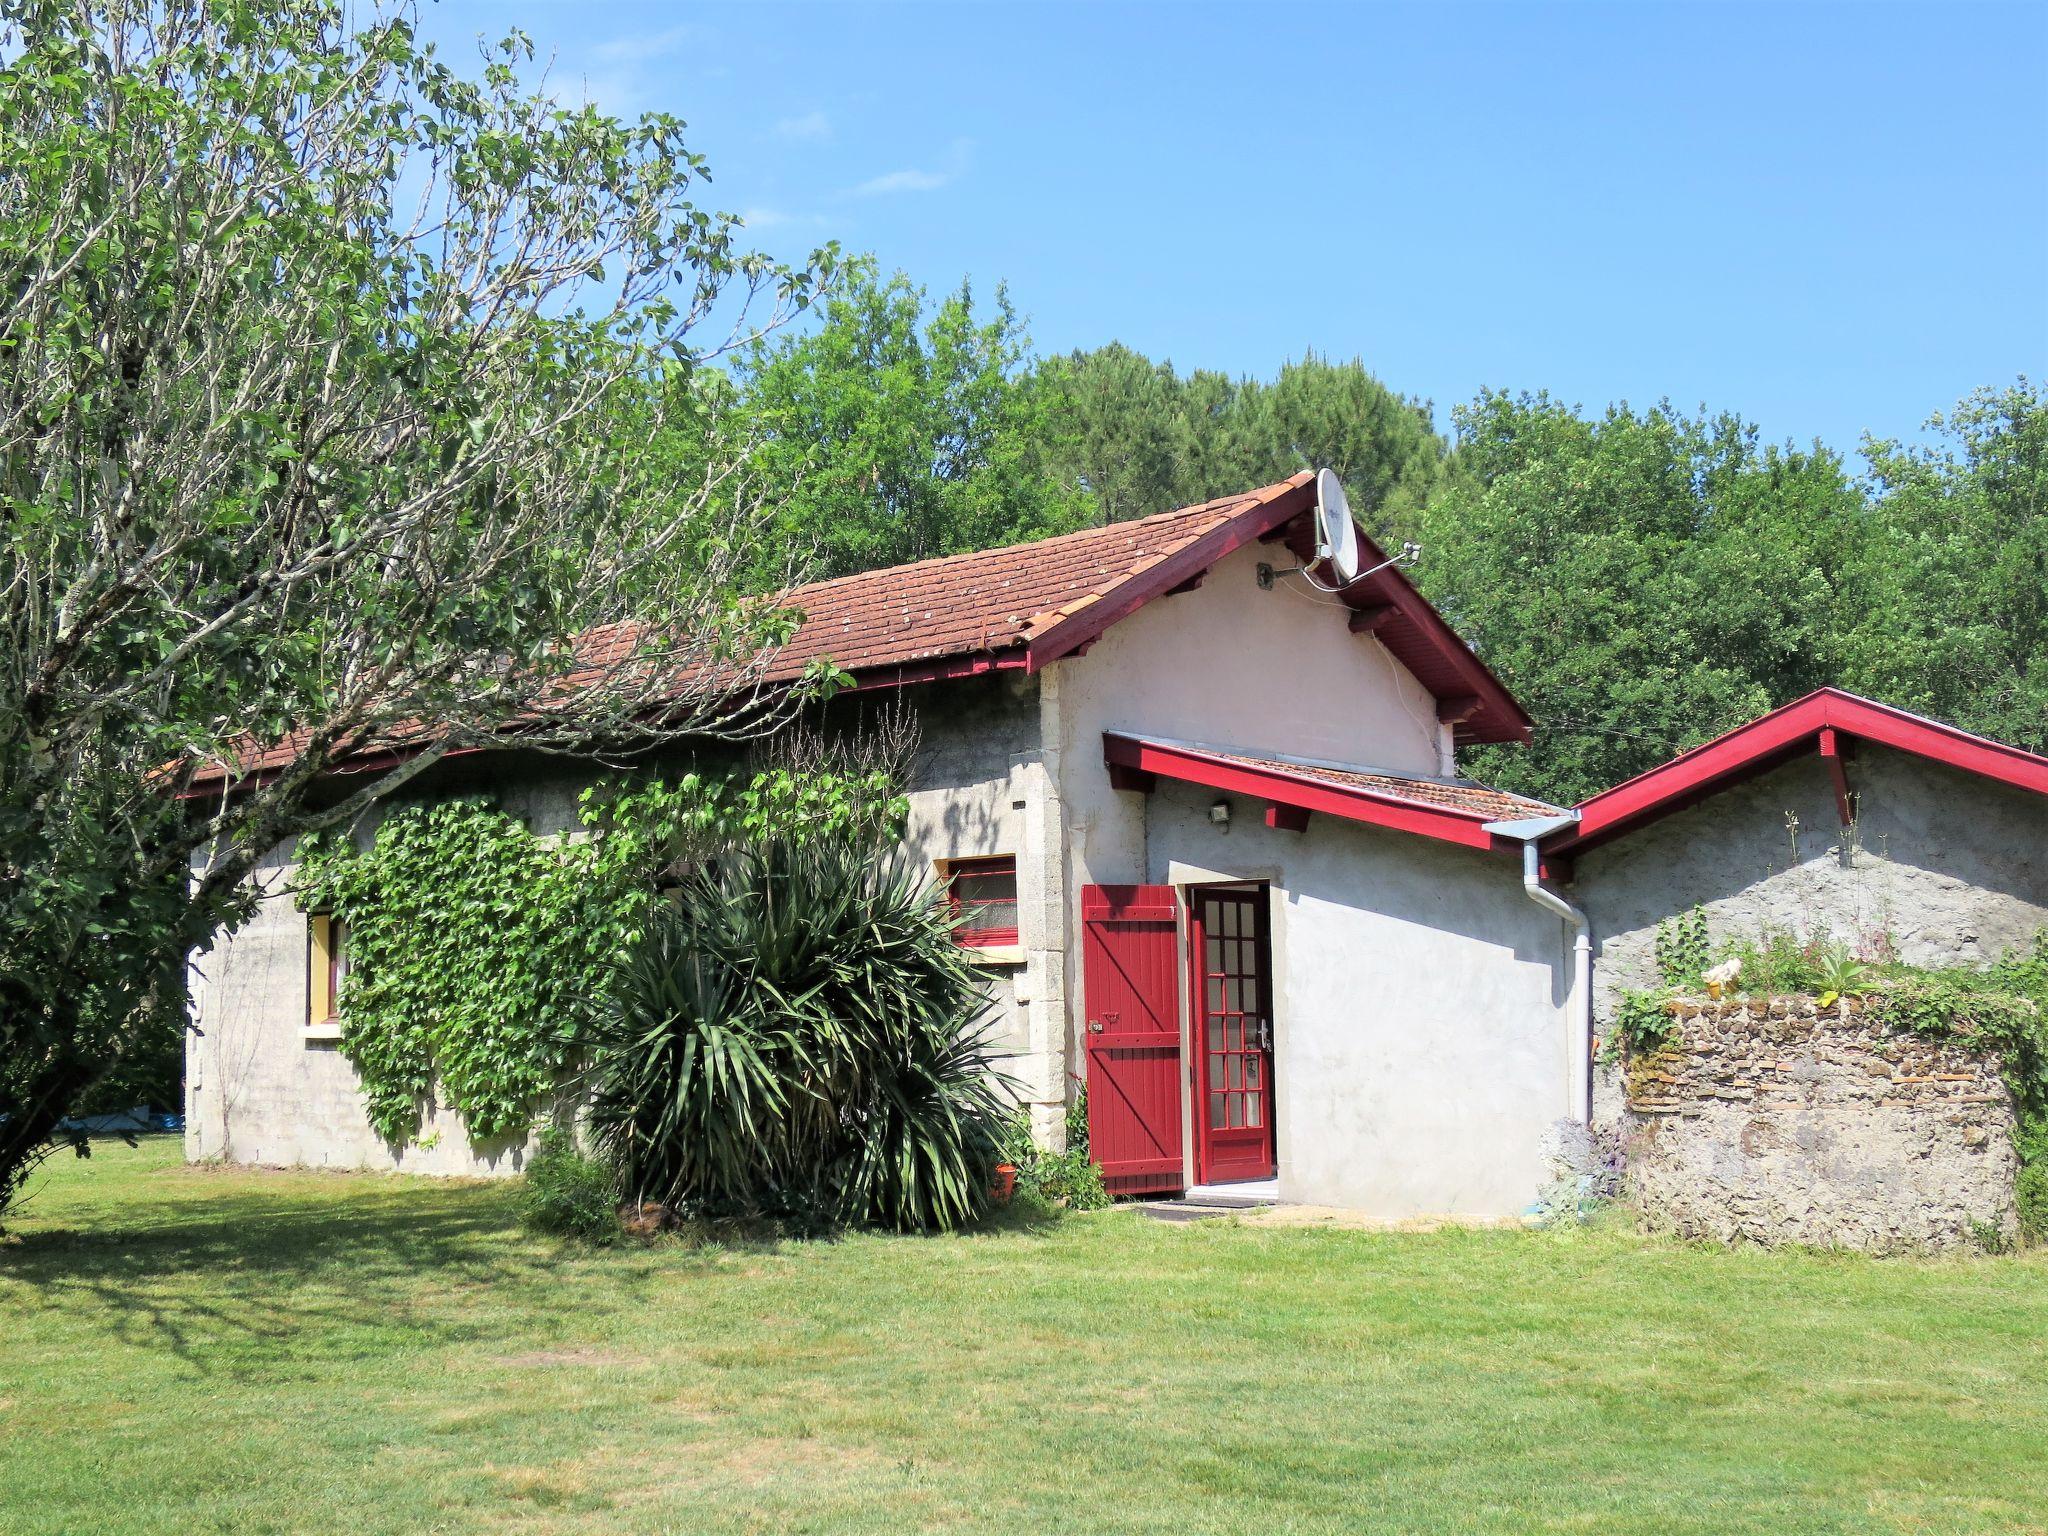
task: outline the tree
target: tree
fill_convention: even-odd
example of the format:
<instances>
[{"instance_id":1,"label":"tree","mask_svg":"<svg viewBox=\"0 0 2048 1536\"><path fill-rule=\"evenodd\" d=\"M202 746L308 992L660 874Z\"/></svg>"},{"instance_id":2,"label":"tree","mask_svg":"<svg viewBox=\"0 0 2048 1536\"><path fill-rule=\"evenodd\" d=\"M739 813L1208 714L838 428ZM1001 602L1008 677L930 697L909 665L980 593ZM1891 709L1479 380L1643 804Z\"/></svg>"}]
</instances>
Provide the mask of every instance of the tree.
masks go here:
<instances>
[{"instance_id":1,"label":"tree","mask_svg":"<svg viewBox=\"0 0 2048 1536\"><path fill-rule=\"evenodd\" d=\"M1086 501L1047 466L1041 397L1028 372L1029 341L1021 321L999 288L993 313L981 318L967 283L932 307L925 291L899 272L883 281L871 260L851 265L813 330L757 343L734 369L743 410L763 436L760 466L780 500L777 527L787 542L813 556L820 575L831 576L1066 532L1084 522Z\"/></svg>"},{"instance_id":2,"label":"tree","mask_svg":"<svg viewBox=\"0 0 2048 1536\"><path fill-rule=\"evenodd\" d=\"M2010 387L1981 389L1929 424L1938 440L1918 448L1883 440L1865 443L1871 474L1873 537L1865 544L1855 579L1861 598L1843 648L1845 685L2037 752L2048 751L2048 415L2037 387L2023 377Z\"/></svg>"},{"instance_id":3,"label":"tree","mask_svg":"<svg viewBox=\"0 0 2048 1536\"><path fill-rule=\"evenodd\" d=\"M1047 399L1048 448L1059 474L1087 488L1102 522L1145 516L1270 482L1306 467L1333 467L1344 482L1354 508L1371 532L1387 542L1413 537L1423 501L1450 473L1445 442L1434 430L1428 404L1396 395L1355 360L1339 364L1313 353L1284 365L1271 383L1200 370L1186 376L1115 343L1049 360L1040 368Z\"/></svg>"},{"instance_id":4,"label":"tree","mask_svg":"<svg viewBox=\"0 0 2048 1536\"><path fill-rule=\"evenodd\" d=\"M792 271L739 250L732 221L692 202L705 168L666 115L627 125L522 88L523 38L486 50L477 79L459 76L418 41L406 6L357 13L332 0L4 0L0 110L0 1042L0 1212L53 1144L66 1111L181 1009L184 959L247 909L245 876L281 840L348 820L452 751L512 736L535 749L626 748L683 733L745 733L784 707L761 683L764 655L790 617L731 597L731 570L757 556L748 443L694 379L707 358L748 343L808 302L833 266L829 249ZM692 410L699 477L679 484L671 460L632 451Z\"/></svg>"},{"instance_id":5,"label":"tree","mask_svg":"<svg viewBox=\"0 0 2048 1536\"><path fill-rule=\"evenodd\" d=\"M1754 428L1731 416L1685 416L1665 406L1639 413L1618 405L1593 422L1544 395L1485 394L1457 413L1462 480L1432 499L1424 513L1421 587L1538 720L1534 747L1489 747L1466 755L1469 769L1489 781L1568 805L1814 687L1839 680L1860 601L1854 580L1871 533L1867 506L1836 455L1760 445Z\"/></svg>"}]
</instances>

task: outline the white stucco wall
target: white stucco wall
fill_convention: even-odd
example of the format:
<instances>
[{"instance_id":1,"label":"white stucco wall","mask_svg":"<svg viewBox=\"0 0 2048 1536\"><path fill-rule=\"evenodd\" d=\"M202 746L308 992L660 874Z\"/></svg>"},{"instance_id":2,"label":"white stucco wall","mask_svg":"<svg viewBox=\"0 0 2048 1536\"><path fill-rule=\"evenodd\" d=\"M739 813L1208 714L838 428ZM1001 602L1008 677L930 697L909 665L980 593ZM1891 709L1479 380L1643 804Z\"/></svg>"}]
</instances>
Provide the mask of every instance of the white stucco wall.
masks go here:
<instances>
[{"instance_id":1,"label":"white stucco wall","mask_svg":"<svg viewBox=\"0 0 2048 1536\"><path fill-rule=\"evenodd\" d=\"M1318 816L1302 834L1267 829L1258 804L1237 802L1227 831L1209 822L1213 791L1163 783L1151 795L1129 795L1147 819L1147 881L1181 886L1223 880L1269 880L1274 974L1276 1131L1281 1199L1356 1209L1387 1220L1424 1215L1501 1218L1522 1212L1546 1180L1544 1142L1554 1123L1568 1113L1567 941L1563 925L1525 899L1512 858Z\"/></svg>"},{"instance_id":2,"label":"white stucco wall","mask_svg":"<svg viewBox=\"0 0 2048 1536\"><path fill-rule=\"evenodd\" d=\"M1218 562L1198 589L1157 599L1108 630L1086 654L1055 663L1042 674L1040 696L1044 762L1058 783L1061 821L1058 867L1044 870L1041 882L1064 890L1064 927L1078 934L1080 891L1084 885L1141 882L1146 863L1142 801L1111 789L1102 758L1102 733L1112 730L1429 775L1440 771L1442 737L1432 696L1373 637L1349 633L1344 606L1290 576L1261 591L1256 572L1262 562L1283 570L1295 562L1283 546L1253 543ZM1072 945L1064 963L1066 996L1081 996L1079 945ZM1070 1063L1081 1062L1078 1010L1070 1007L1066 1043Z\"/></svg>"},{"instance_id":3,"label":"white stucco wall","mask_svg":"<svg viewBox=\"0 0 2048 1536\"><path fill-rule=\"evenodd\" d=\"M1294 563L1284 548L1253 545L1219 562L1198 590L1160 599L1109 630L1087 654L1048 667L1041 690L1046 762L1062 788L1067 926L1077 934L1082 885L1240 878L1273 882L1278 1160L1283 1199L1356 1208L1388 1219L1424 1214L1503 1217L1523 1210L1544 1180L1544 1133L1568 1109L1562 925L1527 902L1511 859L1317 817L1304 835L1265 829L1262 804L1241 803L1227 833L1208 822L1212 793L1163 784L1150 796L1110 788L1100 737L1110 730L1434 776L1442 770L1435 700L1373 637L1350 634L1341 605L1289 578L1262 592L1255 567ZM1069 1061L1082 1062L1082 1008L1070 1009ZM1079 943L1067 955L1068 996L1082 997Z\"/></svg>"}]
</instances>

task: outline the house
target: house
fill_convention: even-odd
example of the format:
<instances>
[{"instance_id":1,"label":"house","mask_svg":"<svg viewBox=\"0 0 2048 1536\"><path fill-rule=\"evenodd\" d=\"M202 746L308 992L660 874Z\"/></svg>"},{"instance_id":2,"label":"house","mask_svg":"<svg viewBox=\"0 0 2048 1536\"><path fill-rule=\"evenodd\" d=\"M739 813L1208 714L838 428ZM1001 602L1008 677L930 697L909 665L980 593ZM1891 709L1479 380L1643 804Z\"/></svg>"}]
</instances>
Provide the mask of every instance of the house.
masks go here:
<instances>
[{"instance_id":1,"label":"house","mask_svg":"<svg viewBox=\"0 0 2048 1536\"><path fill-rule=\"evenodd\" d=\"M988 976L1003 1059L1045 1137L1055 1137L1073 1084L1087 1083L1092 1148L1113 1191L1140 1194L1210 1183L1274 1181L1279 1198L1398 1216L1512 1216L1551 1177L1558 1130L1592 1116L1593 949L1617 975L1634 965L1663 907L1730 901L1787 873L1712 853L1726 838L1696 830L1697 878L1673 854L1634 853L1700 819L1704 795L1733 795L1744 847L1777 834L1779 786L1799 785L1798 815L1814 818L1809 769L1831 805L1840 767L1890 841L1878 855L1968 888L1979 946L2048 905L2040 864L1993 856L1997 837L2042 839L2041 784L2006 780L1985 819L1980 863L1925 851L1923 799L1953 792L1913 774L1977 771L1978 760L1898 768L1877 726L1851 727L1836 697L1735 751L1618 801L1567 811L1461 779L1461 746L1527 739L1529 717L1400 571L1364 539L1363 576L1334 594L1313 584L1315 480L1306 473L1258 490L1127 524L818 583L789 596L806 617L777 666L829 656L854 679L839 718L883 696L914 701L924 746L910 790L906 846L977 915L963 935ZM318 929L290 897L291 848L268 859L256 917L195 966L196 1015L188 1069L188 1154L241 1161L475 1173L516 1169L522 1146L473 1147L455 1114L432 1107L416 1141L390 1147L369 1129L349 1063L336 1051ZM567 829L587 773L508 750L438 764L409 793L488 788L539 830ZM1796 756L1831 730L1834 769Z\"/></svg>"},{"instance_id":2,"label":"house","mask_svg":"<svg viewBox=\"0 0 2048 1536\"><path fill-rule=\"evenodd\" d=\"M2048 759L1842 691L1825 687L1581 803L1575 821L1542 844L1546 873L1568 885L1591 915L1596 955L1594 1001L1598 1016L1609 1017L1622 990L1656 985L1654 946L1658 924L1699 907L1715 933L1826 935L1864 955L1889 952L1914 965L1981 965L2028 944L2048 921ZM1618 1112L1609 1078L1603 1082L1601 1118Z\"/></svg>"}]
</instances>

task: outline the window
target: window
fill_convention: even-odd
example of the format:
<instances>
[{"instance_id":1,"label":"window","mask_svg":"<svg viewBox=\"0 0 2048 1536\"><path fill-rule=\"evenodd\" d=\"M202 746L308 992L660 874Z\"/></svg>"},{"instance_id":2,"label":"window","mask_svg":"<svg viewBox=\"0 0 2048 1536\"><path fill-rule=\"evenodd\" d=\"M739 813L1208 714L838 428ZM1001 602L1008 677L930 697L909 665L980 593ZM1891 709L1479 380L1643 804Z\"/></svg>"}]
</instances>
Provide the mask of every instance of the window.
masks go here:
<instances>
[{"instance_id":1,"label":"window","mask_svg":"<svg viewBox=\"0 0 2048 1536\"><path fill-rule=\"evenodd\" d=\"M343 920L330 913L313 913L308 916L308 974L306 1032L312 1038L339 1038L338 1000L347 965L346 948L346 926Z\"/></svg>"},{"instance_id":2,"label":"window","mask_svg":"<svg viewBox=\"0 0 2048 1536\"><path fill-rule=\"evenodd\" d=\"M962 944L976 947L1015 946L1019 940L1017 868L1014 856L950 860L943 867L957 938Z\"/></svg>"}]
</instances>

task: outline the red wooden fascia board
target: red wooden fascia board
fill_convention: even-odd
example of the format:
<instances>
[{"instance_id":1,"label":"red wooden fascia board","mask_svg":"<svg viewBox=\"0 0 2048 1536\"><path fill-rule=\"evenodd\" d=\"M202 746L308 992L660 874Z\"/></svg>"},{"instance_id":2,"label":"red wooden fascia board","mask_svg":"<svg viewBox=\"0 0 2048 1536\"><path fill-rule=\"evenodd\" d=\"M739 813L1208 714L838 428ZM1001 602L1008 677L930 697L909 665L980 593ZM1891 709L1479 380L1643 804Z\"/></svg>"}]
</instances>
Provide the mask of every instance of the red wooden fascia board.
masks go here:
<instances>
[{"instance_id":1,"label":"red wooden fascia board","mask_svg":"<svg viewBox=\"0 0 2048 1536\"><path fill-rule=\"evenodd\" d=\"M2043 795L2048 795L2048 758L1832 689L1823 689L1798 703L1819 702L1825 724L1835 728L1841 735L1866 740Z\"/></svg>"},{"instance_id":2,"label":"red wooden fascia board","mask_svg":"<svg viewBox=\"0 0 2048 1536\"><path fill-rule=\"evenodd\" d=\"M995 671L1028 669L1028 656L1023 649L1003 652L937 657L918 662L887 664L853 671L852 691L864 691L905 686L930 681L949 680L982 675Z\"/></svg>"},{"instance_id":3,"label":"red wooden fascia board","mask_svg":"<svg viewBox=\"0 0 2048 1536\"><path fill-rule=\"evenodd\" d=\"M209 772L173 796L177 801L212 798L267 786L278 778L290 764L280 764L242 773ZM329 767L319 778L332 778L386 771L412 759L432 743L415 747L383 748L342 759ZM493 750L489 745L449 749L442 754L442 760L448 761ZM518 742L512 741L507 744L516 749Z\"/></svg>"},{"instance_id":4,"label":"red wooden fascia board","mask_svg":"<svg viewBox=\"0 0 2048 1536\"><path fill-rule=\"evenodd\" d=\"M1616 836L1640 823L1673 812L1806 748L1816 736L1822 722L1819 709L1810 698L1762 717L1579 804L1580 821L1546 844L1546 852L1578 851Z\"/></svg>"},{"instance_id":5,"label":"red wooden fascia board","mask_svg":"<svg viewBox=\"0 0 2048 1536\"><path fill-rule=\"evenodd\" d=\"M997 671L1025 669L1027 662L1026 653L1021 649L1001 653L938 657L919 662L892 664L852 671L848 691L868 691L983 675ZM411 758L425 747L386 749L343 760L329 769L324 777L383 771ZM282 770L280 766L226 776L229 793L263 786L275 779ZM174 797L183 801L221 794L223 775L209 772ZM490 745L453 749L443 756L452 759L491 750ZM502 745L516 750L520 742L509 733Z\"/></svg>"},{"instance_id":6,"label":"red wooden fascia board","mask_svg":"<svg viewBox=\"0 0 2048 1536\"><path fill-rule=\"evenodd\" d=\"M1476 848L1491 849L1497 840L1483 829L1485 818L1329 783L1316 781L1242 763L1222 760L1196 750L1168 746L1110 732L1103 733L1105 761L1110 766L1255 798L1302 814L1320 814L1380 826Z\"/></svg>"},{"instance_id":7,"label":"red wooden fascia board","mask_svg":"<svg viewBox=\"0 0 2048 1536\"><path fill-rule=\"evenodd\" d=\"M1032 672L1069 655L1148 602L1179 587L1208 570L1214 563L1313 506L1313 479L1305 472L1293 478L1286 488L1232 516L1171 555L1134 576L1029 640L1027 670Z\"/></svg>"},{"instance_id":8,"label":"red wooden fascia board","mask_svg":"<svg viewBox=\"0 0 2048 1536\"><path fill-rule=\"evenodd\" d=\"M1545 845L1553 856L1582 851L1691 804L1809 750L1828 758L1839 807L1847 817L1847 785L1840 754L1851 740L1865 740L2048 796L2048 759L1830 688L1818 690L1581 803L1579 824Z\"/></svg>"}]
</instances>

